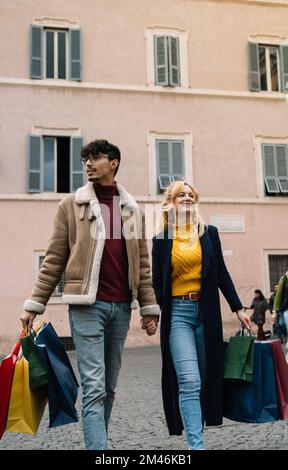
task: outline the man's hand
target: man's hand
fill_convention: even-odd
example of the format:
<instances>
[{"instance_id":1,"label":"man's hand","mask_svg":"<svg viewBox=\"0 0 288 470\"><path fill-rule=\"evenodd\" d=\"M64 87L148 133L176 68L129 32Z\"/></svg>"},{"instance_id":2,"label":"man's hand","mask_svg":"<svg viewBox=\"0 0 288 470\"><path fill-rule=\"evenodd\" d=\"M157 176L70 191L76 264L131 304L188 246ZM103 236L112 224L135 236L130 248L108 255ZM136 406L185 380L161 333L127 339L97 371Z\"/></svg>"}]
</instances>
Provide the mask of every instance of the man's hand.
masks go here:
<instances>
[{"instance_id":1,"label":"man's hand","mask_svg":"<svg viewBox=\"0 0 288 470\"><path fill-rule=\"evenodd\" d=\"M274 324L276 321L277 316L277 312L275 311L273 311L271 317Z\"/></svg>"},{"instance_id":2,"label":"man's hand","mask_svg":"<svg viewBox=\"0 0 288 470\"><path fill-rule=\"evenodd\" d=\"M244 311L243 309L236 312L236 313L244 328L247 328L245 329L250 330L251 326L251 321L249 317Z\"/></svg>"},{"instance_id":3,"label":"man's hand","mask_svg":"<svg viewBox=\"0 0 288 470\"><path fill-rule=\"evenodd\" d=\"M20 316L21 323L22 321L23 328L28 327L28 331L30 334L31 328L32 330L34 320L37 314L38 313L27 311L25 310L21 317Z\"/></svg>"},{"instance_id":4,"label":"man's hand","mask_svg":"<svg viewBox=\"0 0 288 470\"><path fill-rule=\"evenodd\" d=\"M158 315L146 315L140 320L141 326L141 328L146 330L147 335L149 335L150 336L155 334L156 332L159 318Z\"/></svg>"}]
</instances>

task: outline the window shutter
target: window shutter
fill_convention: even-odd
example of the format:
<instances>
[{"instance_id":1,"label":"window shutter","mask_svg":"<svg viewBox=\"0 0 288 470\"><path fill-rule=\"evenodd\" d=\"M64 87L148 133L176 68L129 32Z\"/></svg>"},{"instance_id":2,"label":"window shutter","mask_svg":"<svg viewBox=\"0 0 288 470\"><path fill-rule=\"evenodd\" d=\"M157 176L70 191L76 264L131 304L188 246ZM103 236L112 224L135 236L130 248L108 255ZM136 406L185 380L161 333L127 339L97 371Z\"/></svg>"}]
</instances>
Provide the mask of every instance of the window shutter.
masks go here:
<instances>
[{"instance_id":1,"label":"window shutter","mask_svg":"<svg viewBox=\"0 0 288 470\"><path fill-rule=\"evenodd\" d=\"M30 78L35 79L43 79L43 27L36 25L31 25L30 32Z\"/></svg>"},{"instance_id":2,"label":"window shutter","mask_svg":"<svg viewBox=\"0 0 288 470\"><path fill-rule=\"evenodd\" d=\"M169 82L168 81L168 46L167 37L163 36L154 36L154 51L155 73L155 84L162 86L168 86Z\"/></svg>"},{"instance_id":3,"label":"window shutter","mask_svg":"<svg viewBox=\"0 0 288 470\"><path fill-rule=\"evenodd\" d=\"M42 151L42 137L38 135L28 135L28 148L27 183L27 192L41 192L41 170L42 166L41 163L42 157L41 159Z\"/></svg>"},{"instance_id":4,"label":"window shutter","mask_svg":"<svg viewBox=\"0 0 288 470\"><path fill-rule=\"evenodd\" d=\"M69 43L70 65L70 80L81 81L82 77L82 61L81 54L82 56L81 37L81 33L80 29L70 29L69 32Z\"/></svg>"},{"instance_id":5,"label":"window shutter","mask_svg":"<svg viewBox=\"0 0 288 470\"><path fill-rule=\"evenodd\" d=\"M248 43L249 57L249 77L250 91L261 91L260 80L259 59L258 44L254 43Z\"/></svg>"},{"instance_id":6,"label":"window shutter","mask_svg":"<svg viewBox=\"0 0 288 470\"><path fill-rule=\"evenodd\" d=\"M174 181L181 180L185 179L184 157L184 148L183 141L172 141L170 144L171 148L171 152L170 152L172 160L172 174Z\"/></svg>"},{"instance_id":7,"label":"window shutter","mask_svg":"<svg viewBox=\"0 0 288 470\"><path fill-rule=\"evenodd\" d=\"M262 149L263 159L264 177L266 188L268 193L279 193L279 188L277 179L277 175L275 161L275 145L263 144Z\"/></svg>"},{"instance_id":8,"label":"window shutter","mask_svg":"<svg viewBox=\"0 0 288 470\"><path fill-rule=\"evenodd\" d=\"M169 63L169 85L174 86L180 86L180 63L179 42L179 38L171 37L172 36L168 37Z\"/></svg>"},{"instance_id":9,"label":"window shutter","mask_svg":"<svg viewBox=\"0 0 288 470\"><path fill-rule=\"evenodd\" d=\"M169 145L168 141L156 140L157 163L157 171L159 186L162 191L168 186L169 186L172 181L170 172L169 155Z\"/></svg>"},{"instance_id":10,"label":"window shutter","mask_svg":"<svg viewBox=\"0 0 288 470\"><path fill-rule=\"evenodd\" d=\"M81 160L81 150L83 145L83 141L82 137L71 137L70 144L70 192L75 192L79 187L83 186L84 177L83 170L83 166Z\"/></svg>"},{"instance_id":11,"label":"window shutter","mask_svg":"<svg viewBox=\"0 0 288 470\"><path fill-rule=\"evenodd\" d=\"M288 193L288 174L287 153L287 146L285 145L276 145L276 171L278 179L278 184L282 193Z\"/></svg>"},{"instance_id":12,"label":"window shutter","mask_svg":"<svg viewBox=\"0 0 288 470\"><path fill-rule=\"evenodd\" d=\"M280 46L281 66L281 74L282 88L282 92L287 93L288 91L288 45L286 46Z\"/></svg>"}]
</instances>

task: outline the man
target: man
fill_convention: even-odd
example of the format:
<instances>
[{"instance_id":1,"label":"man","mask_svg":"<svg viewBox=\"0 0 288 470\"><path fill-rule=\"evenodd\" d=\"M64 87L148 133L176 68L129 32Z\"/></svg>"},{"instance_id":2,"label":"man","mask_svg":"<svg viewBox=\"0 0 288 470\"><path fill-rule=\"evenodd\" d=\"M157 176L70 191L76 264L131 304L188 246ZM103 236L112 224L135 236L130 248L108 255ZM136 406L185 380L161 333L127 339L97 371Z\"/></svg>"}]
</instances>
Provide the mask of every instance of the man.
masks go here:
<instances>
[{"instance_id":1,"label":"man","mask_svg":"<svg viewBox=\"0 0 288 470\"><path fill-rule=\"evenodd\" d=\"M145 233L144 216L134 198L114 179L119 167L121 155L117 147L105 140L95 140L82 149L81 158L86 170L88 183L61 201L54 222L54 228L45 257L30 297L24 304L25 311L21 318L23 325L31 329L36 314L42 314L48 301L65 269L65 279L63 303L69 304L69 314L71 331L75 344L83 392L82 411L85 444L87 449L98 450L107 448L107 431L114 398L116 385L121 365L121 357L129 326L131 310L138 307L137 299L139 299L142 328L146 329L148 335L153 335L156 330L160 309L156 302L150 274L150 268Z\"/></svg>"},{"instance_id":2,"label":"man","mask_svg":"<svg viewBox=\"0 0 288 470\"><path fill-rule=\"evenodd\" d=\"M281 342L285 344L285 348L287 352L287 360L288 358L288 346L287 342L288 330L288 269L285 274L280 278L274 301L273 308L272 318L275 323L276 320L277 329L278 331L278 335L281 340Z\"/></svg>"},{"instance_id":3,"label":"man","mask_svg":"<svg viewBox=\"0 0 288 470\"><path fill-rule=\"evenodd\" d=\"M274 284L273 287L273 291L270 296L269 301L269 310L272 317L272 321L274 319L273 310L273 308L274 302L278 287L278 284ZM273 334L276 335L277 335L277 326L275 321L273 321Z\"/></svg>"}]
</instances>

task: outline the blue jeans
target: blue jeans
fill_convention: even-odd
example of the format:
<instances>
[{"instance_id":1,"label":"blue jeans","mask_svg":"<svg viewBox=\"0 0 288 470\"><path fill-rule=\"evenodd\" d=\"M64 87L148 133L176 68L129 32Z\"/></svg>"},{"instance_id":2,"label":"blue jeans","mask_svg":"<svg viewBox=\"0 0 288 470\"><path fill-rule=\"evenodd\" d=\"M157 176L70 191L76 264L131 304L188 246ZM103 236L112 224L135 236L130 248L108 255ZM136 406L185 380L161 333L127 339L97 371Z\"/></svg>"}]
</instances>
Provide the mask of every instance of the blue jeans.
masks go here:
<instances>
[{"instance_id":1,"label":"blue jeans","mask_svg":"<svg viewBox=\"0 0 288 470\"><path fill-rule=\"evenodd\" d=\"M172 304L171 328L169 342L171 354L177 377L179 389L179 406L184 428L188 443L189 448L195 450L204 450L203 435L203 425L200 399L201 383L204 388L206 373L205 344L204 341L204 328L201 319L200 306L198 302L189 300L173 299Z\"/></svg>"},{"instance_id":2,"label":"blue jeans","mask_svg":"<svg viewBox=\"0 0 288 470\"><path fill-rule=\"evenodd\" d=\"M284 343L288 333L288 310L285 311L281 310L283 311L279 311L277 315L276 328L275 326L276 333L281 341L283 343Z\"/></svg>"},{"instance_id":3,"label":"blue jeans","mask_svg":"<svg viewBox=\"0 0 288 470\"><path fill-rule=\"evenodd\" d=\"M85 445L88 450L102 450L107 449L107 439L108 425L112 409L117 382L121 364L121 358L130 322L131 314L130 303L116 303L97 300L95 304L90 306L69 305L69 314L71 331L75 345L83 393L82 404L82 415Z\"/></svg>"}]
</instances>

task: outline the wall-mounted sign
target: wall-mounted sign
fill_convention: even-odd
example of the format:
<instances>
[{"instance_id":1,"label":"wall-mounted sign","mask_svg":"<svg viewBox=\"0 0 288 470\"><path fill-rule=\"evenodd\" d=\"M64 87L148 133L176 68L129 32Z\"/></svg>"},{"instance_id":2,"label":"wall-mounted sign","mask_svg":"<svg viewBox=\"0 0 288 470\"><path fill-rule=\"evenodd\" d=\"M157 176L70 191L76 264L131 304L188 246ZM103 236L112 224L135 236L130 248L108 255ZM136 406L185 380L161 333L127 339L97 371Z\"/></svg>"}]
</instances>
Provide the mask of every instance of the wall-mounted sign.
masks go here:
<instances>
[{"instance_id":1,"label":"wall-mounted sign","mask_svg":"<svg viewBox=\"0 0 288 470\"><path fill-rule=\"evenodd\" d=\"M215 215L210 217L211 225L213 225L217 227L220 233L221 232L244 232L245 230L245 220L243 215Z\"/></svg>"}]
</instances>

